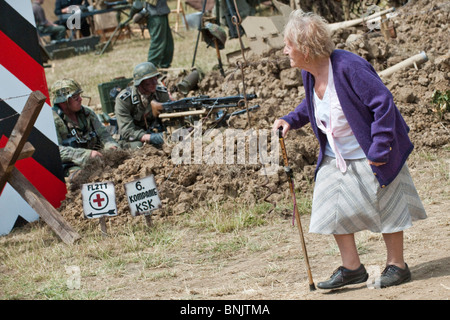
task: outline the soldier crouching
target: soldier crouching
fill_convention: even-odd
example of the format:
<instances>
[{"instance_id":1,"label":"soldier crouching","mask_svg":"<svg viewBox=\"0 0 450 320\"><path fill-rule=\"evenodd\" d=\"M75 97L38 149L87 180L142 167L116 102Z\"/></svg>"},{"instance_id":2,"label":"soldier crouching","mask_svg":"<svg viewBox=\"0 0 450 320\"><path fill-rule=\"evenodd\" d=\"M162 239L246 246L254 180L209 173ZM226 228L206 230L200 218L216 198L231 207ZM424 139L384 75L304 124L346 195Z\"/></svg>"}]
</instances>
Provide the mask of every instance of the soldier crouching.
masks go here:
<instances>
[{"instance_id":1,"label":"soldier crouching","mask_svg":"<svg viewBox=\"0 0 450 320\"><path fill-rule=\"evenodd\" d=\"M74 79L63 79L55 82L51 88L51 92L53 96L53 113L57 135L61 159L65 176L72 180L75 174L84 167L90 158L101 157L102 153L99 151L110 149L115 149L119 147L118 143L113 139L92 109L82 105L81 93L83 92L80 85Z\"/></svg>"},{"instance_id":2,"label":"soldier crouching","mask_svg":"<svg viewBox=\"0 0 450 320\"><path fill-rule=\"evenodd\" d=\"M159 83L158 78L160 74L152 63L148 62L138 64L134 69L133 74L133 84L121 91L116 98L115 105L115 114L117 121L120 138L119 142L121 147L134 149L142 147L144 143L156 145L162 145L164 142L164 128L158 116L161 112L163 108L162 103L170 100L169 94L166 87Z\"/></svg>"}]
</instances>

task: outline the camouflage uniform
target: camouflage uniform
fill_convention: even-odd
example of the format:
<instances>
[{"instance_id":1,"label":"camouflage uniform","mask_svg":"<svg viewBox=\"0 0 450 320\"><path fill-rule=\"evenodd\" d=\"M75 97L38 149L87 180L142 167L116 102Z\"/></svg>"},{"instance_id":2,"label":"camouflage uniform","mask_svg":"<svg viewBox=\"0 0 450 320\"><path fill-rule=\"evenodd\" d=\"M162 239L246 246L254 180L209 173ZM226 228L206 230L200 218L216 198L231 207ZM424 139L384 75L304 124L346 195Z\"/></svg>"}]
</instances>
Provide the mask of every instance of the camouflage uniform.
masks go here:
<instances>
[{"instance_id":1,"label":"camouflage uniform","mask_svg":"<svg viewBox=\"0 0 450 320\"><path fill-rule=\"evenodd\" d=\"M157 145L163 144L163 133L164 129L159 119L153 116L151 106L151 101L155 100L159 102L165 102L170 100L167 88L159 84L154 93L147 97L140 94L137 88L141 81L160 74L152 64L153 68L150 72L138 73L134 72L134 81L133 85L129 86L120 92L116 98L115 105L115 114L117 121L120 137L120 145L124 148L140 148L143 144L140 140L147 133L151 133L150 143ZM147 62L141 65L147 65L151 63Z\"/></svg>"},{"instance_id":2,"label":"camouflage uniform","mask_svg":"<svg viewBox=\"0 0 450 320\"><path fill-rule=\"evenodd\" d=\"M85 166L90 156L92 150L110 149L114 147L119 147L119 145L111 136L105 127L99 120L94 111L86 106L82 106L80 111L77 112L77 117L78 123L73 122L58 106L59 103L66 101L71 95L82 92L80 87L75 81L68 79L64 79L55 83L52 87L52 93L56 96L53 100L53 113L60 153L65 175L68 176L73 172Z\"/></svg>"}]
</instances>

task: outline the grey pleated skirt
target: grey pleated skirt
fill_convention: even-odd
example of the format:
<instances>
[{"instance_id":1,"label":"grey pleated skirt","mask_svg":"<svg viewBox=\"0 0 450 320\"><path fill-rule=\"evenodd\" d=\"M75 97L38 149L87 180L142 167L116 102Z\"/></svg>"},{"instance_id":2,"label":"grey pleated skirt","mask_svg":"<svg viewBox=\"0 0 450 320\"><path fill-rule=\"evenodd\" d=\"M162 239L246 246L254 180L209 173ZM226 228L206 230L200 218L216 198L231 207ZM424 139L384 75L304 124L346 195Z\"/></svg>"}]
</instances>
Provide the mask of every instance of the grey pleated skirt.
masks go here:
<instances>
[{"instance_id":1,"label":"grey pleated skirt","mask_svg":"<svg viewBox=\"0 0 450 320\"><path fill-rule=\"evenodd\" d=\"M324 234L347 234L365 230L381 233L392 233L404 230L412 226L412 221L427 218L426 213L413 182L406 163L396 178L387 187L381 188L368 163L367 159L346 160L347 170L344 174L337 168L335 158L325 156L317 174L314 190L311 218L309 232Z\"/></svg>"}]
</instances>

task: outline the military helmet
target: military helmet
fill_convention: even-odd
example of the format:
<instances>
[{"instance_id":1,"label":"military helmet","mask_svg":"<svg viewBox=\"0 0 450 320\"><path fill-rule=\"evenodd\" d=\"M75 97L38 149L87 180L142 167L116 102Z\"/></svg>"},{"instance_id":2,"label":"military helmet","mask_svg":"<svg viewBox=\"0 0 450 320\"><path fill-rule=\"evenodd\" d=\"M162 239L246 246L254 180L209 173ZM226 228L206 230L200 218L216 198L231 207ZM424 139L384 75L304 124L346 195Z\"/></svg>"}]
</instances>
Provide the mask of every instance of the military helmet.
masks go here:
<instances>
[{"instance_id":1,"label":"military helmet","mask_svg":"<svg viewBox=\"0 0 450 320\"><path fill-rule=\"evenodd\" d=\"M204 40L209 46L216 47L216 43L215 39L217 40L217 44L219 49L224 49L227 36L226 37L226 33L223 28L215 24L207 22L202 30Z\"/></svg>"},{"instance_id":2,"label":"military helmet","mask_svg":"<svg viewBox=\"0 0 450 320\"><path fill-rule=\"evenodd\" d=\"M83 91L79 83L72 79L64 79L56 81L51 88L51 93L53 96L53 105L60 103L65 102L71 97L76 94L82 93Z\"/></svg>"},{"instance_id":3,"label":"military helmet","mask_svg":"<svg viewBox=\"0 0 450 320\"><path fill-rule=\"evenodd\" d=\"M134 85L135 87L139 86L142 81L159 75L160 74L154 64L150 62L144 62L139 64L134 68L133 75Z\"/></svg>"},{"instance_id":4,"label":"military helmet","mask_svg":"<svg viewBox=\"0 0 450 320\"><path fill-rule=\"evenodd\" d=\"M144 6L141 0L135 0L134 2L133 0L132 8L136 10L142 10Z\"/></svg>"}]
</instances>

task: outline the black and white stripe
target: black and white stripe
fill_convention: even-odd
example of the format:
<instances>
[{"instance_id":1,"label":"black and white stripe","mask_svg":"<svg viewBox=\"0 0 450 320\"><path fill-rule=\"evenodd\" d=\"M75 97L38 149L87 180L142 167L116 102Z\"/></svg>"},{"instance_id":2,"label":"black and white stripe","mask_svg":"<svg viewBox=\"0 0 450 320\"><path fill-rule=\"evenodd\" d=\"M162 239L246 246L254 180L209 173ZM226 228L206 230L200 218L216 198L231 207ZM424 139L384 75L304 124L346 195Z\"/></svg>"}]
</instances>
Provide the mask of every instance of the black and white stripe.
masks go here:
<instances>
[{"instance_id":1,"label":"black and white stripe","mask_svg":"<svg viewBox=\"0 0 450 320\"><path fill-rule=\"evenodd\" d=\"M59 207L67 192L59 152L59 148L51 108L45 73L42 62L31 2L24 0L0 0L0 138L1 148L5 145L30 94L34 91L38 90L48 97L38 117L31 132L28 141L34 146L35 151L32 157L18 161L16 167L39 191L54 207ZM5 188L0 191L0 235L9 233L19 216L30 222L38 219L39 215L21 197L10 185L6 184Z\"/></svg>"}]
</instances>

